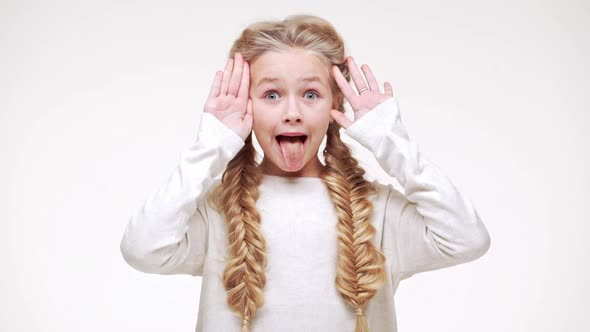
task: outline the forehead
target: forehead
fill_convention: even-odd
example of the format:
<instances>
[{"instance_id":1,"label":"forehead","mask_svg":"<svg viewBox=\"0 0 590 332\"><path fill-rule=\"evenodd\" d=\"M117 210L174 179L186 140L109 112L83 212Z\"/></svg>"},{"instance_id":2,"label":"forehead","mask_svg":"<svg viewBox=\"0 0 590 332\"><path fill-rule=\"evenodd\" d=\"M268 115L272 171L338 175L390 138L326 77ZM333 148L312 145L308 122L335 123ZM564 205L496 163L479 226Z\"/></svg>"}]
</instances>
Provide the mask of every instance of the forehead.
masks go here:
<instances>
[{"instance_id":1,"label":"forehead","mask_svg":"<svg viewBox=\"0 0 590 332\"><path fill-rule=\"evenodd\" d=\"M276 82L293 83L310 81L315 78L322 84L329 86L330 72L330 65L318 55L312 51L301 49L290 49L289 51L283 52L279 52L275 51L267 52L255 59L250 65L250 71L252 86L256 87L261 84Z\"/></svg>"}]
</instances>

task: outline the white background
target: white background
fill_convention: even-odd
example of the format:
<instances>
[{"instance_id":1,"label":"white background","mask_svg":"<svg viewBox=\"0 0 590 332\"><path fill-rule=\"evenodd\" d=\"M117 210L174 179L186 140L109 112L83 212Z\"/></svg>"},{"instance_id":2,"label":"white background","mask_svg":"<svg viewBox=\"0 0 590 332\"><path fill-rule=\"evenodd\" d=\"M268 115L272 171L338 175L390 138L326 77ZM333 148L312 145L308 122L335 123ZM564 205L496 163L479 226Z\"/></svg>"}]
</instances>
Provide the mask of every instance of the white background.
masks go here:
<instances>
[{"instance_id":1,"label":"white background","mask_svg":"<svg viewBox=\"0 0 590 332\"><path fill-rule=\"evenodd\" d=\"M590 6L586 1L359 1L348 3L301 0L282 3L275 1L200 2L196 1L0 1L0 235L0 330L5 331L194 331L201 278L142 274L126 265L118 248L128 218L146 197L175 167L181 152L194 141L203 105L216 70L223 68L231 44L248 24L260 19L281 19L293 13L312 13L326 18L338 29L358 64L368 63L380 82L390 81L399 100L403 122L423 153L436 163L473 202L493 239L488 254L471 263L416 275L402 282L396 296L399 331L588 331L590 312L588 303L589 219L583 212L590 196L589 166Z\"/></svg>"}]
</instances>

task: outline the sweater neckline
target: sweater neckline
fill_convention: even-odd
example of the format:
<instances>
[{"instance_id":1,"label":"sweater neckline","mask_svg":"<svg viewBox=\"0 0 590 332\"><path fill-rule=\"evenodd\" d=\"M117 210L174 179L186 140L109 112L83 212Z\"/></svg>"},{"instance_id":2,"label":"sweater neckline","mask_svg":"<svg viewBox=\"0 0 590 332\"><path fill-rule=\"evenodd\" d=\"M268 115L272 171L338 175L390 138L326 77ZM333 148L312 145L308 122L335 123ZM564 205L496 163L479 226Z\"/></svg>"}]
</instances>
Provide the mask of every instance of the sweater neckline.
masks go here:
<instances>
[{"instance_id":1,"label":"sweater neckline","mask_svg":"<svg viewBox=\"0 0 590 332\"><path fill-rule=\"evenodd\" d=\"M282 182L288 183L299 182L323 182L323 181L320 177L316 177L294 176L284 176L274 175L264 174L263 172L263 179L267 179Z\"/></svg>"}]
</instances>

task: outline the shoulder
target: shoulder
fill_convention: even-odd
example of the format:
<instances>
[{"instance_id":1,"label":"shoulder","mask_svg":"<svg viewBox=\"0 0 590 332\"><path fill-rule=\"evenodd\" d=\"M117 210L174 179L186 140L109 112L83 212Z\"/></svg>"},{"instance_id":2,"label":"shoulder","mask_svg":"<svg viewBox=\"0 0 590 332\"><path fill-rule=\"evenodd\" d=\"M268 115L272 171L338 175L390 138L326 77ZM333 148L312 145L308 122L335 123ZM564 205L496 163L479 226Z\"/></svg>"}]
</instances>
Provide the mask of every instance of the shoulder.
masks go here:
<instances>
[{"instance_id":1,"label":"shoulder","mask_svg":"<svg viewBox=\"0 0 590 332\"><path fill-rule=\"evenodd\" d=\"M395 184L393 180L389 180L378 178L366 178L366 181L372 184L375 189L375 197L387 197L391 195L399 197L406 197L403 193L403 189L399 184Z\"/></svg>"},{"instance_id":2,"label":"shoulder","mask_svg":"<svg viewBox=\"0 0 590 332\"><path fill-rule=\"evenodd\" d=\"M392 182L388 182L378 179L367 180L375 187L375 193L369 197L376 209L382 209L384 213L388 212L389 214L401 211L402 207L409 202L406 197L400 185L396 185Z\"/></svg>"},{"instance_id":3,"label":"shoulder","mask_svg":"<svg viewBox=\"0 0 590 332\"><path fill-rule=\"evenodd\" d=\"M212 210L220 212L216 206L215 201L218 197L219 193L218 188L221 183L221 177L217 177L212 180L209 186L209 188L205 195L203 200L200 201L198 205L200 209L207 210Z\"/></svg>"}]
</instances>

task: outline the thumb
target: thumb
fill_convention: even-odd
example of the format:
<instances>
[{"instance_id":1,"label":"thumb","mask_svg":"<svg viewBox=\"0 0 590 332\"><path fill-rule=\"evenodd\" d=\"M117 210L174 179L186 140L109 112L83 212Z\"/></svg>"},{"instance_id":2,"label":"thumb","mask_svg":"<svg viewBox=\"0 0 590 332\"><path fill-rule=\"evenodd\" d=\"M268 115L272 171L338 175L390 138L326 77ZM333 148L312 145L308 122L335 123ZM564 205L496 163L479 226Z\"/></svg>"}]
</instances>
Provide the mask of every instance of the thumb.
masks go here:
<instances>
[{"instance_id":1,"label":"thumb","mask_svg":"<svg viewBox=\"0 0 590 332\"><path fill-rule=\"evenodd\" d=\"M252 125L253 117L252 111L253 113L252 106L252 101L249 97L247 104L246 112L243 119L244 123L245 123L250 126Z\"/></svg>"},{"instance_id":2,"label":"thumb","mask_svg":"<svg viewBox=\"0 0 590 332\"><path fill-rule=\"evenodd\" d=\"M252 129L253 123L252 103L252 99L248 99L247 107L246 112L243 119L242 125L244 126L246 133L246 137L249 135Z\"/></svg>"},{"instance_id":3,"label":"thumb","mask_svg":"<svg viewBox=\"0 0 590 332\"><path fill-rule=\"evenodd\" d=\"M331 113L331 117L342 127L346 129L351 125L353 124L353 121L352 121L346 117L343 113L337 110L332 110Z\"/></svg>"}]
</instances>

